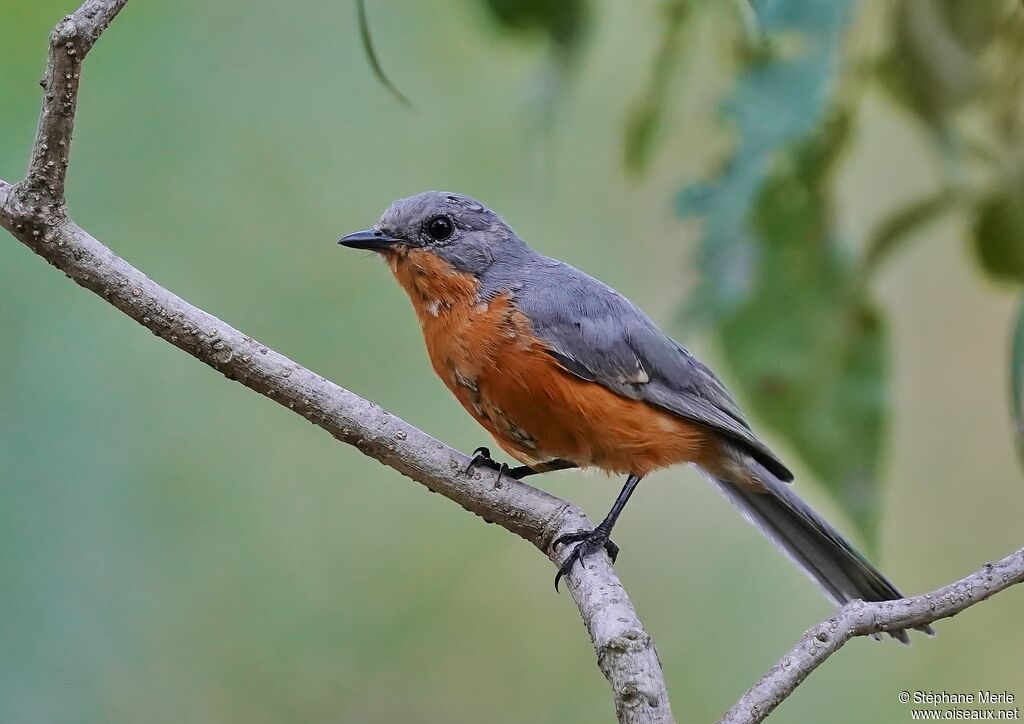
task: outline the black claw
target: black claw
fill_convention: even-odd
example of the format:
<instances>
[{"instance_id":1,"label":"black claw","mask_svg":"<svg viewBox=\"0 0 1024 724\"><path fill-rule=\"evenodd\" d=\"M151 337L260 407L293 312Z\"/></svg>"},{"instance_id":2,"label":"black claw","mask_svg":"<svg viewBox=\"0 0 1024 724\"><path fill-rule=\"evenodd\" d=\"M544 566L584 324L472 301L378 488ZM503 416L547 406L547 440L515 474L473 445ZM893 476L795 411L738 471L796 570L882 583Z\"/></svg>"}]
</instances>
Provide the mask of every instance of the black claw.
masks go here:
<instances>
[{"instance_id":1,"label":"black claw","mask_svg":"<svg viewBox=\"0 0 1024 724\"><path fill-rule=\"evenodd\" d=\"M560 593L559 586L560 580L564 574L564 565L557 571L554 581L554 585L556 593Z\"/></svg>"},{"instance_id":2,"label":"black claw","mask_svg":"<svg viewBox=\"0 0 1024 724\"><path fill-rule=\"evenodd\" d=\"M613 563L616 561L620 548L608 537L608 532L599 526L592 530L585 530L567 534L559 537L552 544L553 549L569 543L577 544L559 568L555 578L555 590L559 591L559 583L561 579L569 574L577 561L583 566L585 557L603 548Z\"/></svg>"},{"instance_id":3,"label":"black claw","mask_svg":"<svg viewBox=\"0 0 1024 724\"><path fill-rule=\"evenodd\" d=\"M495 470L499 470L499 466L491 457L489 448L482 446L475 449L472 457L464 472L467 476L475 467L487 467Z\"/></svg>"},{"instance_id":4,"label":"black claw","mask_svg":"<svg viewBox=\"0 0 1024 724\"><path fill-rule=\"evenodd\" d=\"M482 446L475 449L472 457L463 474L469 475L476 467L486 467L498 472L498 478L496 482L500 484L502 477L507 476L518 480L522 473L520 468L511 468L505 463L498 463L491 458L489 447Z\"/></svg>"},{"instance_id":5,"label":"black claw","mask_svg":"<svg viewBox=\"0 0 1024 724\"><path fill-rule=\"evenodd\" d=\"M604 544L604 548L610 559L613 564L616 562L620 549L614 542L609 539Z\"/></svg>"}]
</instances>

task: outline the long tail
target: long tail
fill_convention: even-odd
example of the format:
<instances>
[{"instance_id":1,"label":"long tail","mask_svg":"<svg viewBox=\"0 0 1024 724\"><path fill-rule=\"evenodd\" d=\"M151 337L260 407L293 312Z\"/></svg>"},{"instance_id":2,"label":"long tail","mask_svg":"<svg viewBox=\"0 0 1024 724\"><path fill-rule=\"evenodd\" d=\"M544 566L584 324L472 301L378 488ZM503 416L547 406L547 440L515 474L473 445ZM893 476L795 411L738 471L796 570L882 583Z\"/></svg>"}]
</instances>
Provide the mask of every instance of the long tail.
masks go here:
<instances>
[{"instance_id":1,"label":"long tail","mask_svg":"<svg viewBox=\"0 0 1024 724\"><path fill-rule=\"evenodd\" d=\"M888 579L870 563L826 521L812 509L787 486L762 467L758 475L767 490L763 492L731 483L714 476L708 476L741 513L779 547L782 551L820 586L828 597L839 606L852 600L881 601L901 599L902 595ZM889 634L904 643L910 643L906 630L893 630ZM918 630L934 636L931 626L920 626Z\"/></svg>"}]
</instances>

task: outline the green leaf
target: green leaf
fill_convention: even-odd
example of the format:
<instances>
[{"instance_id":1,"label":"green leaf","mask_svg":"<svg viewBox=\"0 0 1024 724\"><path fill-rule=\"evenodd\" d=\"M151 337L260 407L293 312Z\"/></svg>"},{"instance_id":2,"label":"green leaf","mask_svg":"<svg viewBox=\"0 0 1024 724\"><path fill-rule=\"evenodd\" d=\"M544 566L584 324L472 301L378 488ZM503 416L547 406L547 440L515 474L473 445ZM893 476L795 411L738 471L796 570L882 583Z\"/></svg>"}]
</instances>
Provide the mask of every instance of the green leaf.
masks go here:
<instances>
[{"instance_id":1,"label":"green leaf","mask_svg":"<svg viewBox=\"0 0 1024 724\"><path fill-rule=\"evenodd\" d=\"M1011 348L1011 398L1015 437L1021 464L1024 465L1024 297L1022 297L1014 332Z\"/></svg>"},{"instance_id":2,"label":"green leaf","mask_svg":"<svg viewBox=\"0 0 1024 724\"><path fill-rule=\"evenodd\" d=\"M832 168L847 140L848 116L841 112L828 116L841 51L855 2L753 1L760 33L723 111L736 135L736 149L718 177L689 185L677 197L677 213L705 216L698 260L703 277L688 304L688 318L711 324L744 403L751 407L757 418L788 441L870 541L876 528L880 495L877 473L884 431L887 370L887 337L883 321L864 294L859 267L836 238L830 205Z\"/></svg>"},{"instance_id":3,"label":"green leaf","mask_svg":"<svg viewBox=\"0 0 1024 724\"><path fill-rule=\"evenodd\" d=\"M678 215L699 214L705 218L697 260L702 278L685 309L689 319L713 324L750 298L756 278L759 241L747 224L749 212L777 153L815 130L831 102L832 88L846 29L853 15L854 0L835 0L828 2L786 2L754 0L751 4L756 15L759 46L768 51L754 54L737 78L736 87L722 110L736 136L736 147L717 178L684 187L675 201Z\"/></svg>"},{"instance_id":4,"label":"green leaf","mask_svg":"<svg viewBox=\"0 0 1024 724\"><path fill-rule=\"evenodd\" d=\"M780 158L759 192L750 221L757 241L757 263L749 297L723 320L717 331L722 349L744 400L761 421L789 442L870 542L874 538L881 494L877 473L885 427L888 361L887 335L883 322L857 282L856 267L834 234L828 177L847 136L845 118L840 116Z\"/></svg>"},{"instance_id":5,"label":"green leaf","mask_svg":"<svg viewBox=\"0 0 1024 724\"><path fill-rule=\"evenodd\" d=\"M690 12L690 0L671 0L665 7L661 40L653 65L648 88L644 96L632 109L626 128L624 148L624 162L627 170L638 175L644 171L649 161L654 139L663 117L669 83L682 57L682 46L683 30Z\"/></svg>"},{"instance_id":6,"label":"green leaf","mask_svg":"<svg viewBox=\"0 0 1024 724\"><path fill-rule=\"evenodd\" d=\"M589 0L481 0L491 14L506 30L523 33L540 33L546 35L560 52L564 60L568 60L578 47L585 33L589 18Z\"/></svg>"},{"instance_id":7,"label":"green leaf","mask_svg":"<svg viewBox=\"0 0 1024 724\"><path fill-rule=\"evenodd\" d=\"M939 125L944 117L969 99L977 88L977 71L974 57L958 38L942 3L937 0L900 0L894 11L894 28L891 47L877 68L880 80L896 101L904 105L929 124Z\"/></svg>"},{"instance_id":8,"label":"green leaf","mask_svg":"<svg viewBox=\"0 0 1024 724\"><path fill-rule=\"evenodd\" d=\"M908 108L928 124L937 127L942 126L950 114L975 97L982 88L983 71L978 62L980 54L988 49L1006 13L1006 4L989 0L966 2L962 0L898 0L893 11L891 45L876 68L878 77L895 100Z\"/></svg>"},{"instance_id":9,"label":"green leaf","mask_svg":"<svg viewBox=\"0 0 1024 724\"><path fill-rule=\"evenodd\" d=\"M1024 282L1024 194L1018 191L996 193L981 202L977 209L974 227L974 239L976 252L984 270L995 278L1006 281Z\"/></svg>"}]
</instances>

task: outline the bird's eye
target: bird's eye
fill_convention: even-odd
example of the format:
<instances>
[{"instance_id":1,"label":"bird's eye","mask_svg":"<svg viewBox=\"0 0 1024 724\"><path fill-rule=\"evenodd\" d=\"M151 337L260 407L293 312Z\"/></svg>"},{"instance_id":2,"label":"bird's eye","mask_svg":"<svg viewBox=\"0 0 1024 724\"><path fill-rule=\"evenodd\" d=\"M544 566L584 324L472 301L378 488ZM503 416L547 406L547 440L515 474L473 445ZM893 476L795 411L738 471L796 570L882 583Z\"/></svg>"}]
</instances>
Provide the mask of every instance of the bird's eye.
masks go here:
<instances>
[{"instance_id":1,"label":"bird's eye","mask_svg":"<svg viewBox=\"0 0 1024 724\"><path fill-rule=\"evenodd\" d=\"M425 226L426 233L435 241L443 241L449 238L454 232L454 225L450 217L443 215L432 217Z\"/></svg>"}]
</instances>

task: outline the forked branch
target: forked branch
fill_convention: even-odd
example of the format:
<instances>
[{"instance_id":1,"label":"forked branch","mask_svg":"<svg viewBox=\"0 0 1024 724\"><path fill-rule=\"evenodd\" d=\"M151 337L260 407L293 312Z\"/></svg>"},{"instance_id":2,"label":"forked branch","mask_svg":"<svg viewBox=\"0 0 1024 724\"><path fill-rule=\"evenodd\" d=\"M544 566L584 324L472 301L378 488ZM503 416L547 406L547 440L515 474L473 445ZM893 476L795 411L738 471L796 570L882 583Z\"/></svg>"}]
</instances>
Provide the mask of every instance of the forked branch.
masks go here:
<instances>
[{"instance_id":1,"label":"forked branch","mask_svg":"<svg viewBox=\"0 0 1024 724\"><path fill-rule=\"evenodd\" d=\"M798 643L741 698L720 720L719 724L756 724L762 721L803 682L807 676L852 638L871 635L897 629L908 629L953 616L1009 587L1024 581L1024 548L993 564L988 563L971 575L927 594L891 601L876 603L853 601L843 607L833 616L807 631Z\"/></svg>"}]
</instances>

